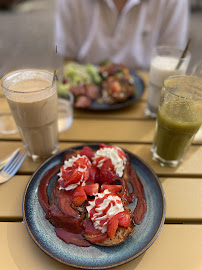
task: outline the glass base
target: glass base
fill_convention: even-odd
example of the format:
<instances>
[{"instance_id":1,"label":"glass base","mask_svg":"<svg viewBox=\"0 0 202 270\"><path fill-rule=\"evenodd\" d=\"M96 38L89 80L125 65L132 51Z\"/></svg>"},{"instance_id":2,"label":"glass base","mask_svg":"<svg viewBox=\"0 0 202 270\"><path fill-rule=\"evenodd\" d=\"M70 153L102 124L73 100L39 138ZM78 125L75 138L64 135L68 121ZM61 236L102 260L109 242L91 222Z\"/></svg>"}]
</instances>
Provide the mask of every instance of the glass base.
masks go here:
<instances>
[{"instance_id":1,"label":"glass base","mask_svg":"<svg viewBox=\"0 0 202 270\"><path fill-rule=\"evenodd\" d=\"M38 160L42 161L46 160L48 158L52 155L56 154L58 152L59 146L60 145L56 145L54 150L48 155L44 156L40 156L35 154L30 153L30 150L29 152L27 148L24 144L24 147L27 153L28 157L29 157L35 162L40 161Z\"/></svg>"},{"instance_id":2,"label":"glass base","mask_svg":"<svg viewBox=\"0 0 202 270\"><path fill-rule=\"evenodd\" d=\"M157 162L163 167L177 167L181 161L182 160L165 160L158 155L155 151L156 150L152 148L151 151L153 153L152 160L156 161Z\"/></svg>"},{"instance_id":3,"label":"glass base","mask_svg":"<svg viewBox=\"0 0 202 270\"><path fill-rule=\"evenodd\" d=\"M157 113L153 112L147 107L146 107L144 111L145 116L149 117L153 119L156 119L157 115Z\"/></svg>"}]
</instances>

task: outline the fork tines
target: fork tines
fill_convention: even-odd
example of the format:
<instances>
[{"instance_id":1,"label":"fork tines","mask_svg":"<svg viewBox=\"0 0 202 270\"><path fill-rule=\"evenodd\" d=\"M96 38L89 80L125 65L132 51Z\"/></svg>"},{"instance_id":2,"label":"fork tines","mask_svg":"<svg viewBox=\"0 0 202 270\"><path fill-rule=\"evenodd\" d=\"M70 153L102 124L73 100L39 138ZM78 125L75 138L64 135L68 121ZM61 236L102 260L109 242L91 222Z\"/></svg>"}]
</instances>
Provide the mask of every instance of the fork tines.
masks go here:
<instances>
[{"instance_id":1,"label":"fork tines","mask_svg":"<svg viewBox=\"0 0 202 270\"><path fill-rule=\"evenodd\" d=\"M7 181L14 176L20 167L24 160L27 154L21 151L19 151L18 154L13 157L4 167L0 172L0 183L3 183Z\"/></svg>"},{"instance_id":2,"label":"fork tines","mask_svg":"<svg viewBox=\"0 0 202 270\"><path fill-rule=\"evenodd\" d=\"M12 159L9 163L5 165L2 171L6 171L8 174L12 174L14 175L20 167L24 160L26 156L25 152L19 151L17 155L16 155L14 159Z\"/></svg>"}]
</instances>

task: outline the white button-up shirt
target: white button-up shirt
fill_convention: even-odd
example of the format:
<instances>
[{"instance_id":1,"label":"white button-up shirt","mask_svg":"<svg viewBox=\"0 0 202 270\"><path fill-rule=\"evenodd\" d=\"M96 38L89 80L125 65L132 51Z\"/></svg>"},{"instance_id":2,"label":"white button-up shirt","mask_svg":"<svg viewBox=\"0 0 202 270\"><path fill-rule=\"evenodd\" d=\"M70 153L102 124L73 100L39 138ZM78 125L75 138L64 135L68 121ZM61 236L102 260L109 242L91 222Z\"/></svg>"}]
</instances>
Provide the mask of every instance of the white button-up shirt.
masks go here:
<instances>
[{"instance_id":1,"label":"white button-up shirt","mask_svg":"<svg viewBox=\"0 0 202 270\"><path fill-rule=\"evenodd\" d=\"M187 36L189 16L188 0L128 0L125 5L120 14L118 12L113 0L57 0L56 25L56 44L58 49L58 53L65 57L74 59L84 63L90 62L97 64L104 60L110 60L117 63L123 63L132 69L148 69L150 64L152 48L158 45L173 45L183 49L187 40Z\"/></svg>"}]
</instances>

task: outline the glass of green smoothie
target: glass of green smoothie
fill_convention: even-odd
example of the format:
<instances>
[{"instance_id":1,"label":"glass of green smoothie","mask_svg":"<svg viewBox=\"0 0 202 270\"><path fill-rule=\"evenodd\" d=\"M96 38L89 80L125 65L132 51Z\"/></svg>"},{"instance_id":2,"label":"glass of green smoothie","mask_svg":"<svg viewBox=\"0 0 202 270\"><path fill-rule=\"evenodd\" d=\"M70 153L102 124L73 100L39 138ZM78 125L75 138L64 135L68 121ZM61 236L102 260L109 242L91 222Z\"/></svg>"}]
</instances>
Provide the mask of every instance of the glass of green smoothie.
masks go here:
<instances>
[{"instance_id":1,"label":"glass of green smoothie","mask_svg":"<svg viewBox=\"0 0 202 270\"><path fill-rule=\"evenodd\" d=\"M161 98L156 121L156 129L152 148L153 156L153 160L159 162L161 166L167 166L176 167L181 162L191 143L195 135L199 129L202 123L202 78L191 76L180 75L170 77L164 81L161 93Z\"/></svg>"}]
</instances>

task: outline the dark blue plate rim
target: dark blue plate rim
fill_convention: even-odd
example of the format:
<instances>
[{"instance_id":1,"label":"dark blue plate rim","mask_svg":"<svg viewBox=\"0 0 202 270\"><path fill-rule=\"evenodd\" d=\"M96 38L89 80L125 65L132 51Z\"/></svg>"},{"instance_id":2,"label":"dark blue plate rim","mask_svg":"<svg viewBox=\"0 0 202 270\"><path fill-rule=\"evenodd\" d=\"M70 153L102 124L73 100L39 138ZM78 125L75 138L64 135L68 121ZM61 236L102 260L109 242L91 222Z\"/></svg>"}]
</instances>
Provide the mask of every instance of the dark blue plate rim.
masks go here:
<instances>
[{"instance_id":1,"label":"dark blue plate rim","mask_svg":"<svg viewBox=\"0 0 202 270\"><path fill-rule=\"evenodd\" d=\"M165 220L166 208L166 203L164 191L161 183L158 177L150 166L146 162L136 155L129 151L122 148L129 156L132 160L132 164L136 163L135 166L136 171L140 178L145 170L149 177L149 181L154 184L155 189L158 194L158 207L160 207L160 210L153 209L158 220L158 225L155 219L154 221L153 228L150 229L149 234L149 239L144 239L142 246L137 252L130 252L127 247L122 244L118 246L122 249L119 255L125 255L125 258L121 260L115 261L110 256L107 263L98 261L99 265L96 264L96 258L93 258L93 266L91 261L86 258L86 263L80 263L76 262L78 258L75 256L72 261L65 259L63 254L54 254L52 248L48 247L44 244L43 239L38 238L38 233L32 223L36 223L37 225L38 220L34 220L32 215L34 210L32 209L33 205L29 205L33 203L31 196L37 196L37 201L38 199L37 193L40 180L47 169L51 168L50 164L54 163L54 165L59 164L61 160L64 153L73 149L81 149L82 147L87 145L98 149L99 144L83 144L81 145L77 145L66 149L51 157L38 167L38 168L31 177L26 186L23 197L22 206L23 220L27 230L32 239L38 246L44 252L55 260L67 265L83 269L106 269L118 266L126 263L136 258L147 250L154 242L157 238L163 226ZM141 178L143 186L149 190L151 186L148 181ZM100 247L93 245L95 247L99 249L103 249L106 254L110 249L117 248L115 247ZM124 242L131 241L132 245L136 245L136 239L131 239L132 237ZM80 249L85 249L87 248L77 247L73 245L70 245L64 244L68 246L73 246ZM46 219L44 222L50 223ZM149 195L153 197L154 193ZM141 223L140 225L135 225L142 227ZM57 241L61 241L59 237ZM145 217L143 221L144 223ZM115 249L115 253L117 250Z\"/></svg>"}]
</instances>

